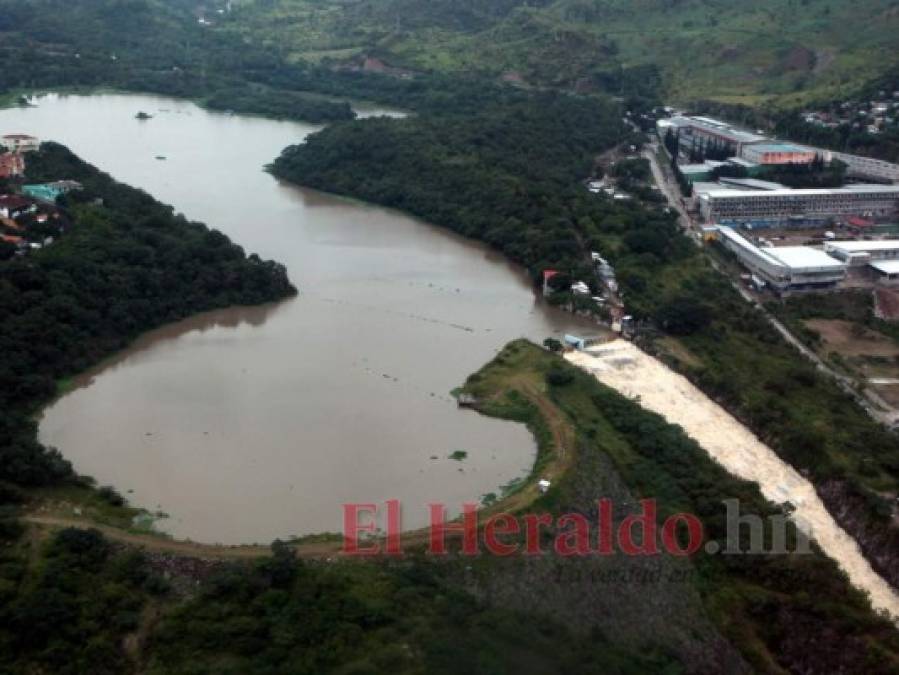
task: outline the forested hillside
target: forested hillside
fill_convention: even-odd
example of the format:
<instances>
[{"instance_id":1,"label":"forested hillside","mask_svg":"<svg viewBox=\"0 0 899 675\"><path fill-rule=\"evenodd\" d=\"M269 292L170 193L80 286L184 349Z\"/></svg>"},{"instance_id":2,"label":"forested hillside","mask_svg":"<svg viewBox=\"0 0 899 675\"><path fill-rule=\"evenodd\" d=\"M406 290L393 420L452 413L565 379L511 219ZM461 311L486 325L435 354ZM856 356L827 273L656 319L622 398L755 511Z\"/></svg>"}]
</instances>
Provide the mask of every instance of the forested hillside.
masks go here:
<instances>
[{"instance_id":1,"label":"forested hillside","mask_svg":"<svg viewBox=\"0 0 899 675\"><path fill-rule=\"evenodd\" d=\"M850 90L897 64L895 49L899 32L899 5L893 0L810 2L799 0L757 0L735 3L724 0L486 0L482 2L447 0L362 0L358 2L297 0L242 0L221 28L274 46L288 59L337 61L375 55L393 66L447 72L473 71L519 78L525 82L584 88L601 88L635 67L654 66L662 73L661 85L668 98L712 97L754 103L769 97L790 101L797 97ZM620 93L628 95L627 85L639 86L639 78L625 78Z\"/></svg>"},{"instance_id":2,"label":"forested hillside","mask_svg":"<svg viewBox=\"0 0 899 675\"><path fill-rule=\"evenodd\" d=\"M0 89L69 85L107 85L203 98L219 93L215 105L236 110L323 120L346 118L346 108L325 109L322 100L297 98L295 89L315 90L291 72L289 88L295 95L287 104L277 87L271 103L254 105L270 95L267 74L322 66L327 74L335 70L459 74L582 91L604 91L623 96L661 94L668 100L714 99L756 105L767 101L789 105L811 99L837 98L863 88L866 82L899 68L896 49L899 32L899 2L892 0L808 2L804 0L758 0L736 4L722 0L530 0L357 0L242 0L232 3L190 3L183 0L87 0L74 4L51 0L0 0ZM222 99L222 90L233 94L246 85L242 95Z\"/></svg>"},{"instance_id":3,"label":"forested hillside","mask_svg":"<svg viewBox=\"0 0 899 675\"><path fill-rule=\"evenodd\" d=\"M266 82L282 65L269 50L242 43L239 39L214 33L199 24L191 3L161 0L86 0L74 4L51 0L0 0L0 103L4 93L63 87L110 87L191 98L212 108L321 122L355 117L348 104L297 91L308 87L292 87L286 91L268 86ZM264 79L253 78L257 73L267 73Z\"/></svg>"}]
</instances>

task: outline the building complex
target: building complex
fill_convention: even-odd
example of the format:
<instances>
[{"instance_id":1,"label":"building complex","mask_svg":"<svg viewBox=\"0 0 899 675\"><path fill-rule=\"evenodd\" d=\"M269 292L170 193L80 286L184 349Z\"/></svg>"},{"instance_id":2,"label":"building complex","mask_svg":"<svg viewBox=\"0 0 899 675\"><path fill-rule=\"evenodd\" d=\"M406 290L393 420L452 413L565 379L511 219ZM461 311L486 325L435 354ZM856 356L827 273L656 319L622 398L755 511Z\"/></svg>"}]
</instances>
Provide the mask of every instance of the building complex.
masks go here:
<instances>
[{"instance_id":1,"label":"building complex","mask_svg":"<svg viewBox=\"0 0 899 675\"><path fill-rule=\"evenodd\" d=\"M833 288L846 277L847 264L818 249L799 246L759 248L730 227L718 227L718 238L724 247L734 253L743 265L753 273L759 281L759 285L766 285L779 293L800 290L817 290Z\"/></svg>"},{"instance_id":2,"label":"building complex","mask_svg":"<svg viewBox=\"0 0 899 675\"><path fill-rule=\"evenodd\" d=\"M825 161L829 162L835 159L847 165L847 176L868 180L887 181L899 184L899 164L890 163L886 161L863 156L825 150L820 150Z\"/></svg>"},{"instance_id":3,"label":"building complex","mask_svg":"<svg viewBox=\"0 0 899 675\"><path fill-rule=\"evenodd\" d=\"M743 146L740 157L756 164L767 165L798 164L811 164L819 154L813 149L788 143L772 143L761 142Z\"/></svg>"},{"instance_id":4,"label":"building complex","mask_svg":"<svg viewBox=\"0 0 899 675\"><path fill-rule=\"evenodd\" d=\"M771 166L800 163L804 164L811 163L817 156L829 163L836 159L847 166L847 176L858 179L899 183L899 165L878 159L820 148L773 140L763 135L740 129L723 121L701 116L677 115L673 117L657 120L657 130L662 137L669 129L677 134L680 147L687 151L710 144L727 147L739 159L749 162L751 166Z\"/></svg>"},{"instance_id":5,"label":"building complex","mask_svg":"<svg viewBox=\"0 0 899 675\"><path fill-rule=\"evenodd\" d=\"M658 121L658 130L664 134L669 128L677 135L680 146L689 149L695 144L706 145L714 144L727 147L736 155L741 155L742 148L749 144L765 141L766 137L739 129L725 122L708 117L690 116L676 116Z\"/></svg>"},{"instance_id":6,"label":"building complex","mask_svg":"<svg viewBox=\"0 0 899 675\"><path fill-rule=\"evenodd\" d=\"M814 226L826 225L853 217L861 217L876 222L890 221L899 217L899 185L851 185L840 188L824 189L767 189L737 190L725 188L713 188L697 194L696 200L701 215L705 222L736 226L767 227Z\"/></svg>"}]
</instances>

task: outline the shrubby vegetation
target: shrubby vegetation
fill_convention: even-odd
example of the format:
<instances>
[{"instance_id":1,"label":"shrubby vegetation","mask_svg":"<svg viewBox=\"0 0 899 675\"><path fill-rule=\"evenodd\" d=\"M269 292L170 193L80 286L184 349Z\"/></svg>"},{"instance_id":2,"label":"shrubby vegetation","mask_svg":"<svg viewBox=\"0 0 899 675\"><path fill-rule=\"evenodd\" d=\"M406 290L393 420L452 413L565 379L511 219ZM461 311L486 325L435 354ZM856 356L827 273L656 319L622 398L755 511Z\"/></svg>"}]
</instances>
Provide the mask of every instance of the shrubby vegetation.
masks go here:
<instances>
[{"instance_id":1,"label":"shrubby vegetation","mask_svg":"<svg viewBox=\"0 0 899 675\"><path fill-rule=\"evenodd\" d=\"M29 155L27 179L33 182L67 179L79 181L85 188L60 199L73 227L49 248L0 263L0 316L4 316L0 345L0 481L29 486L42 485L72 476L69 464L56 452L37 443L33 412L55 394L58 380L83 370L126 345L141 332L196 313L237 304L254 304L279 299L294 293L283 266L249 256L224 235L201 224L191 222L143 192L118 183L57 144L45 143L41 152Z\"/></svg>"},{"instance_id":2,"label":"shrubby vegetation","mask_svg":"<svg viewBox=\"0 0 899 675\"><path fill-rule=\"evenodd\" d=\"M136 663L123 648L124 638L138 628L143 608L152 600L161 596L166 588L165 582L150 570L140 552L115 548L95 530L62 530L49 542L32 553L37 564L29 563L27 549L12 549L6 546L0 556L0 670L11 673L50 672L66 675L91 672L100 675L111 675L132 671Z\"/></svg>"},{"instance_id":3,"label":"shrubby vegetation","mask_svg":"<svg viewBox=\"0 0 899 675\"><path fill-rule=\"evenodd\" d=\"M573 628L543 617L491 607L446 582L440 564L419 559L395 564L298 562L288 548L276 542L271 557L255 563L220 563L200 581L190 578L165 579L161 571L173 561L153 558L108 542L97 530L65 529L30 552L24 540L0 553L0 671L15 673L46 672L66 674L181 673L289 673L319 675L324 673L469 674L619 673L626 675L663 671L674 659L614 645L597 635L586 641Z\"/></svg>"},{"instance_id":4,"label":"shrubby vegetation","mask_svg":"<svg viewBox=\"0 0 899 675\"><path fill-rule=\"evenodd\" d=\"M578 439L576 464L534 508L548 508L554 513L577 511L596 518L596 496L614 496L603 491L609 469L597 471L590 458L607 456L635 499L655 498L659 526L673 513L692 513L702 520L706 541L715 541L722 551L727 545L726 511L722 500L739 499L741 513L769 517L782 511L765 500L756 485L731 476L678 427L605 386L588 373L567 364L548 351L520 340L507 346L492 362L470 379L466 389L481 400L495 400L525 382L546 380L550 385L545 395L564 415ZM889 621L874 617L863 594L852 587L836 564L814 548L811 554L763 555L708 555L703 547L690 561L697 576L690 577L701 595L706 613L756 672L873 672L892 673L899 667L899 634ZM788 550L795 550L795 532L790 524L786 538ZM744 527L740 533L740 547L747 550L750 531ZM764 541L771 543L771 521L766 521ZM699 627L705 618L698 614L691 619ZM534 405L531 415L539 416Z\"/></svg>"},{"instance_id":5,"label":"shrubby vegetation","mask_svg":"<svg viewBox=\"0 0 899 675\"><path fill-rule=\"evenodd\" d=\"M148 673L229 672L245 674L282 672L315 675L322 673L471 674L631 673L658 672L673 660L618 647L600 638L581 640L575 627L565 626L541 616L493 608L454 588L443 579L441 564L420 559L394 564L298 564L276 547L275 557L251 570L238 567L226 569L205 585L198 597L168 613L150 639Z\"/></svg>"}]
</instances>

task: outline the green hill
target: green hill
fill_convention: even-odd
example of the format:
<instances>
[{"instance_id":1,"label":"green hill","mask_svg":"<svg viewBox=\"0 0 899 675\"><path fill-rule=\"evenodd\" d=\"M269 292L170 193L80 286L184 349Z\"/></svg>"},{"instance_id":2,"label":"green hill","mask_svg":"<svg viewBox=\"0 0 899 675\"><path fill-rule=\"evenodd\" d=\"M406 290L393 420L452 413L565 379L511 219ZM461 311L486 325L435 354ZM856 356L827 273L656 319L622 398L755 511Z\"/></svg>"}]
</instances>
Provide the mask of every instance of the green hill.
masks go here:
<instances>
[{"instance_id":1,"label":"green hill","mask_svg":"<svg viewBox=\"0 0 899 675\"><path fill-rule=\"evenodd\" d=\"M441 71L473 70L518 78L532 84L595 87L620 70L655 64L664 75L665 93L675 99L706 97L752 103L768 98L791 101L811 96L830 96L850 90L896 65L899 42L899 3L895 0L749 0L738 3L721 0L362 0L242 0L223 27L274 46L293 60L346 59L362 55L375 56L394 66Z\"/></svg>"}]
</instances>

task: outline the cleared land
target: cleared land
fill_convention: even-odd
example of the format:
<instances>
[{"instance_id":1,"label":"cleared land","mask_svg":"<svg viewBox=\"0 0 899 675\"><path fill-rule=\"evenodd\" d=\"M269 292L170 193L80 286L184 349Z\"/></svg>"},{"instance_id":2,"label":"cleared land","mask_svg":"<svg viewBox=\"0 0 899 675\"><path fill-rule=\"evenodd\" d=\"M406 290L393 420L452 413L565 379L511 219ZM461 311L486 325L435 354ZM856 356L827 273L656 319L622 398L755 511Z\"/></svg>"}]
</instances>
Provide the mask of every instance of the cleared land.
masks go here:
<instances>
[{"instance_id":1,"label":"cleared land","mask_svg":"<svg viewBox=\"0 0 899 675\"><path fill-rule=\"evenodd\" d=\"M834 352L844 357L856 356L899 357L899 345L888 336L858 324L842 320L812 319L805 322L807 326L818 332L824 342L819 351L823 353Z\"/></svg>"},{"instance_id":2,"label":"cleared land","mask_svg":"<svg viewBox=\"0 0 899 675\"><path fill-rule=\"evenodd\" d=\"M876 311L881 318L891 321L899 320L899 290L892 289L880 288L875 291Z\"/></svg>"},{"instance_id":3,"label":"cleared land","mask_svg":"<svg viewBox=\"0 0 899 675\"><path fill-rule=\"evenodd\" d=\"M782 460L739 422L682 376L675 373L631 343L619 340L582 352L571 352L565 356L572 363L592 373L602 382L630 398L637 398L641 405L663 416L667 421L680 426L732 475L758 483L763 495L774 503L788 502L794 506L793 518L799 527L814 538L825 552L840 564L855 585L869 593L873 605L899 617L899 595L873 570L853 539L838 526L818 496L812 484Z\"/></svg>"}]
</instances>

